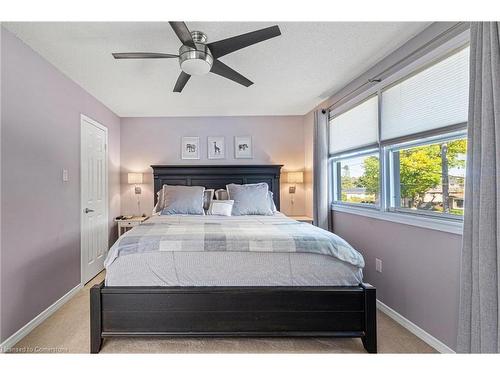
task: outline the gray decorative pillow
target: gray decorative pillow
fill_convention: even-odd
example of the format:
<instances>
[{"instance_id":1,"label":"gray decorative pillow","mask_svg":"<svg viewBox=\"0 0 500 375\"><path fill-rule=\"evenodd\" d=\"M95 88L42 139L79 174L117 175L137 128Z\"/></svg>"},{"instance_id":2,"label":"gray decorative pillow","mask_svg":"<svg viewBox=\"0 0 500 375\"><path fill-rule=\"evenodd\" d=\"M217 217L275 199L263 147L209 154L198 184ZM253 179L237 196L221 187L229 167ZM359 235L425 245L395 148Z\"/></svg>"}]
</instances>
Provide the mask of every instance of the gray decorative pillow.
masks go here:
<instances>
[{"instance_id":1,"label":"gray decorative pillow","mask_svg":"<svg viewBox=\"0 0 500 375\"><path fill-rule=\"evenodd\" d=\"M259 183L255 184L248 184L244 185L230 184L225 187L228 193L229 199L234 201L232 212L232 216L251 215L273 215L269 200L269 189L267 183Z\"/></svg>"},{"instance_id":2,"label":"gray decorative pillow","mask_svg":"<svg viewBox=\"0 0 500 375\"><path fill-rule=\"evenodd\" d=\"M204 200L204 187L196 186L188 186L164 185L164 207L161 213L162 215L183 214L204 215L205 213L203 208Z\"/></svg>"},{"instance_id":3,"label":"gray decorative pillow","mask_svg":"<svg viewBox=\"0 0 500 375\"><path fill-rule=\"evenodd\" d=\"M161 190L160 190L156 193L157 197L157 202L154 208L153 209L153 215L157 214L163 210L164 202L164 195L163 186Z\"/></svg>"},{"instance_id":4,"label":"gray decorative pillow","mask_svg":"<svg viewBox=\"0 0 500 375\"><path fill-rule=\"evenodd\" d=\"M215 191L215 196L217 200L229 200L227 190L223 189L219 189Z\"/></svg>"},{"instance_id":5,"label":"gray decorative pillow","mask_svg":"<svg viewBox=\"0 0 500 375\"><path fill-rule=\"evenodd\" d=\"M203 203L203 207L206 212L208 210L213 199L215 190L213 189L205 189L204 194Z\"/></svg>"},{"instance_id":6,"label":"gray decorative pillow","mask_svg":"<svg viewBox=\"0 0 500 375\"><path fill-rule=\"evenodd\" d=\"M153 215L160 214L164 207L164 195L166 184L164 184L160 190L156 193L157 197L157 202L154 208L153 209Z\"/></svg>"}]
</instances>

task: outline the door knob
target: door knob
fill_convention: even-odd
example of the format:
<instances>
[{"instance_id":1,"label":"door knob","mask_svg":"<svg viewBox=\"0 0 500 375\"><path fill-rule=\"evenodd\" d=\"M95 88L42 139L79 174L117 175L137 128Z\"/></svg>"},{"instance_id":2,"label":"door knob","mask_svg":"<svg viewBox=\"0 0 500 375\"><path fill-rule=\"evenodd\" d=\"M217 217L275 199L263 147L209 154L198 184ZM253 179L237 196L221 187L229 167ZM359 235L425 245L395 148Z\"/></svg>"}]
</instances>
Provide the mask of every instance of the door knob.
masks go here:
<instances>
[{"instance_id":1,"label":"door knob","mask_svg":"<svg viewBox=\"0 0 500 375\"><path fill-rule=\"evenodd\" d=\"M94 212L94 210L93 209L85 208L84 212L87 213Z\"/></svg>"}]
</instances>

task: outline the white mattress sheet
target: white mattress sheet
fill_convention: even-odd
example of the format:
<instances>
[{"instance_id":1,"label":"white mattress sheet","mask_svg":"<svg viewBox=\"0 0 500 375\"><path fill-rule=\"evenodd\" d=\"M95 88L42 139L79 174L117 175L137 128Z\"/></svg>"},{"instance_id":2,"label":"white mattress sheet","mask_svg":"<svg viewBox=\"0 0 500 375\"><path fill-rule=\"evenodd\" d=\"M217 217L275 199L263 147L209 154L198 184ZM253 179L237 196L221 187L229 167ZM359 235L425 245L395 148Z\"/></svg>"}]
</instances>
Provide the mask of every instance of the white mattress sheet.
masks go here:
<instances>
[{"instance_id":1,"label":"white mattress sheet","mask_svg":"<svg viewBox=\"0 0 500 375\"><path fill-rule=\"evenodd\" d=\"M328 256L319 254L297 253L202 252L169 252L165 253L155 253L135 254L119 258L107 268L106 285L111 286L354 286L362 282L362 269Z\"/></svg>"}]
</instances>

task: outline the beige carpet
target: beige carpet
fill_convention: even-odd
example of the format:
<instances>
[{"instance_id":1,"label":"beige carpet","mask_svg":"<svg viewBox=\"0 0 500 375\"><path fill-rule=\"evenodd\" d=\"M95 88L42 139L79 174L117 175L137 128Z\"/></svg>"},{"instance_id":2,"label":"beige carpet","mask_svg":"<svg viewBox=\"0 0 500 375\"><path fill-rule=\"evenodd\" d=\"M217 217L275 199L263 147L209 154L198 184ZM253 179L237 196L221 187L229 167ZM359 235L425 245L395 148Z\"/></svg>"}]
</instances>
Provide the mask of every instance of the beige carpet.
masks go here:
<instances>
[{"instance_id":1,"label":"beige carpet","mask_svg":"<svg viewBox=\"0 0 500 375\"><path fill-rule=\"evenodd\" d=\"M189 338L111 338L105 339L100 353L365 353L360 339L321 338ZM56 312L17 344L13 351L23 352L66 353L89 353L89 288L105 278L102 272ZM379 312L377 317L378 321L378 349L380 353L433 353L435 350L384 314Z\"/></svg>"}]
</instances>

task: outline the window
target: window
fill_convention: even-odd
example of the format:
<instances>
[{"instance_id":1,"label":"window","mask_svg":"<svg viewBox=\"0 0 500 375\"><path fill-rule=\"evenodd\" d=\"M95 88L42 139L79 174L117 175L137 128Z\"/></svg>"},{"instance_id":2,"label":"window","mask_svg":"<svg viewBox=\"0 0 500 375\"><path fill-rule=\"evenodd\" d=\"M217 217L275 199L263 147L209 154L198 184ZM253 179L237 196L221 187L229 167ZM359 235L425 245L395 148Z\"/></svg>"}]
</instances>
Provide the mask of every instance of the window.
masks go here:
<instances>
[{"instance_id":1,"label":"window","mask_svg":"<svg viewBox=\"0 0 500 375\"><path fill-rule=\"evenodd\" d=\"M338 202L349 203L355 203L374 206L379 204L379 188L380 184L379 175L379 159L378 152L374 153L369 153L362 156L357 156L339 160L336 163L336 171L338 178L337 194L336 199Z\"/></svg>"},{"instance_id":2,"label":"window","mask_svg":"<svg viewBox=\"0 0 500 375\"><path fill-rule=\"evenodd\" d=\"M444 54L440 58L399 80L386 83L382 82L361 100L347 108L331 110L329 125L332 191L333 203L348 206L356 206L406 214L415 214L459 221L464 214L464 190L467 141L465 132L468 112L469 60L469 48L464 46Z\"/></svg>"},{"instance_id":3,"label":"window","mask_svg":"<svg viewBox=\"0 0 500 375\"><path fill-rule=\"evenodd\" d=\"M465 167L467 142L463 135L459 137L450 137L430 143L392 148L390 152L391 164L391 176L393 176L393 183L391 187L391 203L390 208L396 210L411 210L415 212L463 216L463 207L465 180Z\"/></svg>"}]
</instances>

